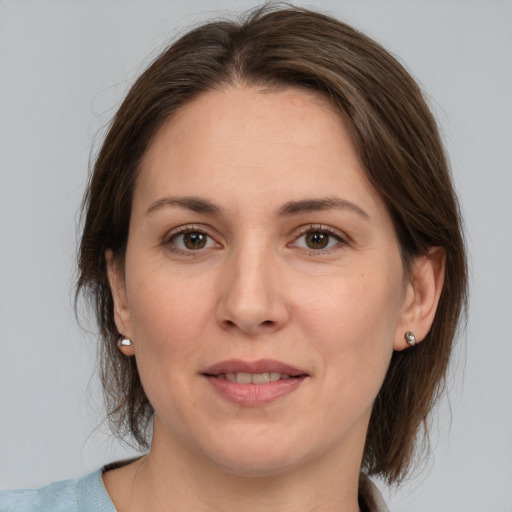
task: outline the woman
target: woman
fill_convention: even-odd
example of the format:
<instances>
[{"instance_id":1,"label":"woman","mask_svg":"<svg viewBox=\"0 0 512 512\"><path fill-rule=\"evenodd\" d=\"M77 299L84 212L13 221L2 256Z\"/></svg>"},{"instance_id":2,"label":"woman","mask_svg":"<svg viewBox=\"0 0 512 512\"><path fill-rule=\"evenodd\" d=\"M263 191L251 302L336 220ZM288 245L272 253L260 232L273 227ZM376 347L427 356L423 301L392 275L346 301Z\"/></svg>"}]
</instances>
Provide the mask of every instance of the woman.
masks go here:
<instances>
[{"instance_id":1,"label":"woman","mask_svg":"<svg viewBox=\"0 0 512 512\"><path fill-rule=\"evenodd\" d=\"M130 435L149 453L139 459L107 467L81 480L57 483L38 491L15 491L0 497L1 510L220 510L276 508L280 510L387 510L367 474L380 475L390 483L401 482L412 463L416 438L431 409L442 384L466 290L466 266L457 203L436 125L414 81L382 47L337 20L299 8L265 9L255 12L240 23L217 22L192 30L163 53L136 82L115 117L100 151L84 202L85 221L80 251L78 291L86 294L95 309L103 342L102 376L112 429L122 437Z\"/></svg>"}]
</instances>

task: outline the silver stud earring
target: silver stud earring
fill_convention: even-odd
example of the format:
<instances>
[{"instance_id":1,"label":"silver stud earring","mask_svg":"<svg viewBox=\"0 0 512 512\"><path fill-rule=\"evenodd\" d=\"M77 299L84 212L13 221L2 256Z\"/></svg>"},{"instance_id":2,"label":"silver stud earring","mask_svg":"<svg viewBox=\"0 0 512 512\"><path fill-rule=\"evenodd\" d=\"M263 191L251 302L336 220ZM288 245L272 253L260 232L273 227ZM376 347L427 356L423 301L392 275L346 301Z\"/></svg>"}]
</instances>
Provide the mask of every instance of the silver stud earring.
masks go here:
<instances>
[{"instance_id":1,"label":"silver stud earring","mask_svg":"<svg viewBox=\"0 0 512 512\"><path fill-rule=\"evenodd\" d=\"M417 341L415 335L412 331L407 331L404 336L404 337L406 341L411 347L416 345Z\"/></svg>"},{"instance_id":2,"label":"silver stud earring","mask_svg":"<svg viewBox=\"0 0 512 512\"><path fill-rule=\"evenodd\" d=\"M121 337L118 341L118 348L124 347L128 347L133 345L133 341L125 337Z\"/></svg>"}]
</instances>

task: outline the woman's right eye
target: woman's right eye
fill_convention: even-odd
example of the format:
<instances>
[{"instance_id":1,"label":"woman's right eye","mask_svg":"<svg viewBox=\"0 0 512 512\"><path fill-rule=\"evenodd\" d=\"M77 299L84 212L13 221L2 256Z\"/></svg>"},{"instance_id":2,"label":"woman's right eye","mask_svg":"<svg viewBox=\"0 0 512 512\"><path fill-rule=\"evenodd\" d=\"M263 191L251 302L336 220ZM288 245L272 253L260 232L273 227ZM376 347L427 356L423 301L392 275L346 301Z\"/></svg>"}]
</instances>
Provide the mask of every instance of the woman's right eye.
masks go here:
<instances>
[{"instance_id":1,"label":"woman's right eye","mask_svg":"<svg viewBox=\"0 0 512 512\"><path fill-rule=\"evenodd\" d=\"M187 230L176 234L170 237L166 243L181 251L188 252L192 252L219 246L208 234L198 230Z\"/></svg>"}]
</instances>

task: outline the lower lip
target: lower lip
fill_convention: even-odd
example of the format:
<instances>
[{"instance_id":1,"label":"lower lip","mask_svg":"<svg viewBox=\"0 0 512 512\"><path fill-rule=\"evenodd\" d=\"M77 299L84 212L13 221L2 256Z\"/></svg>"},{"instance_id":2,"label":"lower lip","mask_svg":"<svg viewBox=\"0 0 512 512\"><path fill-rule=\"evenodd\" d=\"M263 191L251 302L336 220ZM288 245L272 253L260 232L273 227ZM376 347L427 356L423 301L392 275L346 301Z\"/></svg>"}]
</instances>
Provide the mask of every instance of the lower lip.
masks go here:
<instances>
[{"instance_id":1,"label":"lower lip","mask_svg":"<svg viewBox=\"0 0 512 512\"><path fill-rule=\"evenodd\" d=\"M304 377L292 378L271 382L264 384L241 384L210 376L205 376L216 391L229 400L239 405L247 407L253 407L267 404L276 400L296 390L304 381Z\"/></svg>"}]
</instances>

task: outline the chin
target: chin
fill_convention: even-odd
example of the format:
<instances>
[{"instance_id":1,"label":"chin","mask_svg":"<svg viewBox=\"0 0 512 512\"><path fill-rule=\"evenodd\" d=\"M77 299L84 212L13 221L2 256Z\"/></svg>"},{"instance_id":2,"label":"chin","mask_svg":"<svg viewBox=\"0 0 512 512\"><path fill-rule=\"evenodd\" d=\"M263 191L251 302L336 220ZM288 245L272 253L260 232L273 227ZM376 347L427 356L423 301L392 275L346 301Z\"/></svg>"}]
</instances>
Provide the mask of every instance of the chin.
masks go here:
<instances>
[{"instance_id":1,"label":"chin","mask_svg":"<svg viewBox=\"0 0 512 512\"><path fill-rule=\"evenodd\" d=\"M264 446L258 445L249 446L245 442L244 445L232 445L228 451L220 450L215 453L210 452L209 457L212 462L223 471L230 474L242 477L262 478L274 476L285 473L305 463L312 455L308 456L291 447L281 446L277 449L270 447L271 443Z\"/></svg>"}]
</instances>

